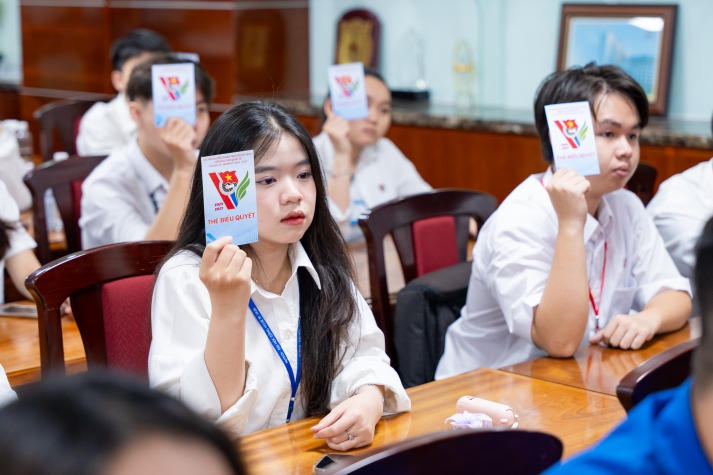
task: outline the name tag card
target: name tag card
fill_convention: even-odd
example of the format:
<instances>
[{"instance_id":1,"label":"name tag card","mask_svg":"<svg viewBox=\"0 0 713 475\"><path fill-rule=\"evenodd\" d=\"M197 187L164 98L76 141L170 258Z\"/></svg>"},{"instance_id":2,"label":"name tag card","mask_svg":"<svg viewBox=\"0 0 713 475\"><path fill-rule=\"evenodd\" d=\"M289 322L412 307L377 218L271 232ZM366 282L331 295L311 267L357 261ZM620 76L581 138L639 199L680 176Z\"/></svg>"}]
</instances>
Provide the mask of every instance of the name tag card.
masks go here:
<instances>
[{"instance_id":1,"label":"name tag card","mask_svg":"<svg viewBox=\"0 0 713 475\"><path fill-rule=\"evenodd\" d=\"M254 242L258 240L257 206L256 201L254 169L254 156L252 150L225 154L201 157L206 237L207 244L221 237L229 235L233 237L233 244L245 244Z\"/></svg>"},{"instance_id":2,"label":"name tag card","mask_svg":"<svg viewBox=\"0 0 713 475\"><path fill-rule=\"evenodd\" d=\"M552 104L544 106L550 134L550 139L553 150L555 169L565 168L574 170L584 176L600 174L599 163L594 135L593 122L589 105L587 101L568 103Z\"/></svg>"},{"instance_id":3,"label":"name tag card","mask_svg":"<svg viewBox=\"0 0 713 475\"><path fill-rule=\"evenodd\" d=\"M328 68L329 86L329 90L332 108L334 113L345 119L350 120L368 117L368 103L365 89L364 70L362 63L358 62L356 63L350 63L333 65Z\"/></svg>"},{"instance_id":4,"label":"name tag card","mask_svg":"<svg viewBox=\"0 0 713 475\"><path fill-rule=\"evenodd\" d=\"M191 63L178 63L174 64L158 64L152 66L152 95L154 111L154 122L156 126L163 126L169 117L180 117L190 124L195 124L196 118L195 77L195 65Z\"/></svg>"}]
</instances>

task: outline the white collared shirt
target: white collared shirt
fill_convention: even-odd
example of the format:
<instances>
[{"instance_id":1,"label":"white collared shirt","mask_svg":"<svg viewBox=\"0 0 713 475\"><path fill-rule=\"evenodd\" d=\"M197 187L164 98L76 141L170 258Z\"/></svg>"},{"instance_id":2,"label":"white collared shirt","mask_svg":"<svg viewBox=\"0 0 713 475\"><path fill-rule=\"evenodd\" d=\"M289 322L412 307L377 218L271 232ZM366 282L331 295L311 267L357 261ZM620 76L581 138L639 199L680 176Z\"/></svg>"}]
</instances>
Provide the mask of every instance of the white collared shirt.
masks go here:
<instances>
[{"instance_id":1,"label":"white collared shirt","mask_svg":"<svg viewBox=\"0 0 713 475\"><path fill-rule=\"evenodd\" d=\"M337 205L329 200L330 211L349 241L352 228L357 227L356 220L372 208L393 199L424 192L431 190L431 186L422 179L412 162L387 138L381 138L375 144L365 147L359 156L350 189L351 204L345 211L341 211ZM329 177L333 166L334 148L327 134L323 132L312 139L321 162L325 177Z\"/></svg>"},{"instance_id":2,"label":"white collared shirt","mask_svg":"<svg viewBox=\"0 0 713 475\"><path fill-rule=\"evenodd\" d=\"M711 160L697 164L681 173L672 176L660 184L656 194L647 206L647 210L662 237L666 247L682 275L691 278L695 262L695 244L707 220L713 216L713 158Z\"/></svg>"},{"instance_id":3,"label":"white collared shirt","mask_svg":"<svg viewBox=\"0 0 713 475\"><path fill-rule=\"evenodd\" d=\"M78 155L107 155L127 144L136 138L137 126L130 114L128 104L125 96L122 92L108 102L99 101L92 105L83 116L80 122L76 145Z\"/></svg>"},{"instance_id":4,"label":"white collared shirt","mask_svg":"<svg viewBox=\"0 0 713 475\"><path fill-rule=\"evenodd\" d=\"M204 416L221 424L233 437L285 423L291 391L291 384L283 363L252 313L246 308L245 352L247 373L244 394L235 404L222 413L218 396L204 361L204 353L211 312L209 293L199 278L200 257L188 251L182 251L167 261L158 275L152 301L152 340L149 358L150 385L178 397ZM410 401L384 350L384 339L367 304L354 287L357 298L359 315L349 333L349 340L341 343L346 355L336 374L331 390L330 408L349 397L364 383L382 384L387 387L384 412L402 412L410 409ZM298 267L306 267L319 287L319 279L302 245L298 243L291 247L292 274L281 295L270 293L252 283L252 298L285 352L294 371L297 363L296 347L299 311ZM292 421L306 417L301 393L298 389Z\"/></svg>"},{"instance_id":5,"label":"white collared shirt","mask_svg":"<svg viewBox=\"0 0 713 475\"><path fill-rule=\"evenodd\" d=\"M124 147L116 150L93 171L82 184L81 216L79 222L82 233L82 247L85 249L113 243L143 240L165 198L169 187L168 182L150 163L141 151L135 139Z\"/></svg>"},{"instance_id":6,"label":"white collared shirt","mask_svg":"<svg viewBox=\"0 0 713 475\"><path fill-rule=\"evenodd\" d=\"M473 264L466 303L459 318L448 328L444 352L436 373L438 379L485 366L497 368L546 355L532 342L531 331L534 308L540 303L551 268L558 228L556 214L543 184L551 178L549 169L545 174L532 175L517 187L503 202L482 228L473 250ZM680 276L639 199L630 191L618 190L603 196L597 218L587 215L584 234L589 285L595 301L599 304L599 327L604 327L612 316L641 310L654 295L666 289L690 291L687 279ZM586 345L590 336L595 332L596 319L590 304L588 324L581 343ZM607 246L604 286L599 296L605 241Z\"/></svg>"},{"instance_id":7,"label":"white collared shirt","mask_svg":"<svg viewBox=\"0 0 713 475\"><path fill-rule=\"evenodd\" d=\"M29 234L19 222L19 210L13 199L10 195L4 183L0 180L0 220L12 224L17 225L15 229L8 232L9 242L9 246L4 256L0 256L0 275L4 275L5 260L10 257L23 251L30 249L34 249L37 245ZM4 303L4 286L0 285L0 303Z\"/></svg>"},{"instance_id":8,"label":"white collared shirt","mask_svg":"<svg viewBox=\"0 0 713 475\"><path fill-rule=\"evenodd\" d=\"M4 368L0 364L0 406L10 402L16 399L16 395L14 391L11 387L8 381Z\"/></svg>"}]
</instances>

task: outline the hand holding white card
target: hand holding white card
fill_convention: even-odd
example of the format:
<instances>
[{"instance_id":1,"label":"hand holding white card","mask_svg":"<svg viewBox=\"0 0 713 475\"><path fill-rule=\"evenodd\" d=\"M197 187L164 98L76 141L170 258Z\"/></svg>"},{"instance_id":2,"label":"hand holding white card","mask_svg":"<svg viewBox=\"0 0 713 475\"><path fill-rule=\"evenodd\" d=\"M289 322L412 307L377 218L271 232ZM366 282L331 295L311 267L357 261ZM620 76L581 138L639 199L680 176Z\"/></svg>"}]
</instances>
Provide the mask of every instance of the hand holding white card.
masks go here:
<instances>
[{"instance_id":1,"label":"hand holding white card","mask_svg":"<svg viewBox=\"0 0 713 475\"><path fill-rule=\"evenodd\" d=\"M588 101L580 101L581 102L563 103L546 105L545 109L553 152L555 169L566 168L574 170L584 176L600 174L600 170L594 134L593 122Z\"/></svg>"},{"instance_id":2,"label":"hand holding white card","mask_svg":"<svg viewBox=\"0 0 713 475\"><path fill-rule=\"evenodd\" d=\"M193 126L196 121L195 70L195 63L173 63L169 64L156 64L152 66L152 95L154 111L154 122L156 126L163 126L169 117L180 117Z\"/></svg>"},{"instance_id":3,"label":"hand holding white card","mask_svg":"<svg viewBox=\"0 0 713 475\"><path fill-rule=\"evenodd\" d=\"M254 165L254 158L252 150L219 155L207 156L201 158L206 238L206 244L226 235L233 236L233 243L239 245L258 241L257 209L255 188Z\"/></svg>"},{"instance_id":4,"label":"hand holding white card","mask_svg":"<svg viewBox=\"0 0 713 475\"><path fill-rule=\"evenodd\" d=\"M368 117L368 104L365 87L364 70L362 63L350 63L333 65L328 68L330 98L333 112L343 118L349 120Z\"/></svg>"}]
</instances>

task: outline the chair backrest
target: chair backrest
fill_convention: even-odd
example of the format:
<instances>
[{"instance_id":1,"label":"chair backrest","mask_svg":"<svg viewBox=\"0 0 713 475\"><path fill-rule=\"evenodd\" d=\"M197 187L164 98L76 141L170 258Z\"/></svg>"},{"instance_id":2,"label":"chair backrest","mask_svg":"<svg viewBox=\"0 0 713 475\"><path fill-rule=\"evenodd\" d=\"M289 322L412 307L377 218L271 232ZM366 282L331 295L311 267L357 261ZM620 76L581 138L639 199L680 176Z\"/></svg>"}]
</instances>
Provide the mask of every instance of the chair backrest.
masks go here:
<instances>
[{"instance_id":1,"label":"chair backrest","mask_svg":"<svg viewBox=\"0 0 713 475\"><path fill-rule=\"evenodd\" d=\"M640 161L634 173L626 185L626 188L635 193L641 200L645 207L653 197L654 193L655 184L657 176L657 171L654 166Z\"/></svg>"},{"instance_id":2,"label":"chair backrest","mask_svg":"<svg viewBox=\"0 0 713 475\"><path fill-rule=\"evenodd\" d=\"M81 250L81 234L78 223L80 214L81 184L89 174L107 156L84 156L80 157L76 155L64 160L52 160L41 164L26 174L24 178L24 182L32 194L33 202L32 206L34 235L37 245L37 255L41 263L46 263L56 258L69 253ZM50 239L50 231L47 227L47 215L55 211L46 209L44 196L48 189L52 190L62 222L64 228L66 248L62 249L52 249Z\"/></svg>"},{"instance_id":3,"label":"chair backrest","mask_svg":"<svg viewBox=\"0 0 713 475\"><path fill-rule=\"evenodd\" d=\"M479 191L459 189L438 189L427 192L393 200L373 208L368 216L358 221L366 239L368 260L371 303L377 323L384 333L387 353L394 359L392 332L393 322L393 311L388 292L387 277L384 253L384 237L391 235L398 254L405 281L407 283L422 274L424 270L428 272L453 264L454 255L458 262L467 260L470 221L473 217L480 227L496 208L497 200L492 195ZM417 256L428 256L432 260L425 265L417 263ZM445 256L438 262L434 262L435 256ZM424 223L415 224L424 220L429 220Z\"/></svg>"},{"instance_id":4,"label":"chair backrest","mask_svg":"<svg viewBox=\"0 0 713 475\"><path fill-rule=\"evenodd\" d=\"M484 474L494 474L533 475L538 474L561 459L563 448L561 440L556 436L543 432L519 430L496 430L455 429L428 434L405 440L380 449L374 453L368 452L363 457L360 453L351 464L349 458L339 458L339 464L350 463L345 468L335 467L327 473L361 475L403 473L415 475L440 473L452 475L477 473Z\"/></svg>"},{"instance_id":5,"label":"chair backrest","mask_svg":"<svg viewBox=\"0 0 713 475\"><path fill-rule=\"evenodd\" d=\"M76 138L78 130L78 122L86 111L94 104L97 100L65 99L48 103L35 110L34 117L39 122L40 138L40 149L43 162L51 160L55 151L64 151L71 155L76 154Z\"/></svg>"},{"instance_id":6,"label":"chair backrest","mask_svg":"<svg viewBox=\"0 0 713 475\"><path fill-rule=\"evenodd\" d=\"M65 368L60 308L63 303L69 296L73 315L81 335L89 368L96 366L112 366L143 375L147 375L148 351L150 343L150 305L154 279L153 273L173 245L173 241L141 241L113 244L76 252L44 265L29 275L25 283L37 304L42 375L57 371L63 372Z\"/></svg>"},{"instance_id":7,"label":"chair backrest","mask_svg":"<svg viewBox=\"0 0 713 475\"><path fill-rule=\"evenodd\" d=\"M694 351L700 342L700 337L679 344L660 353L645 361L625 375L618 384L616 391L619 401L626 411L630 410L650 393L678 386L691 374L691 358Z\"/></svg>"}]
</instances>

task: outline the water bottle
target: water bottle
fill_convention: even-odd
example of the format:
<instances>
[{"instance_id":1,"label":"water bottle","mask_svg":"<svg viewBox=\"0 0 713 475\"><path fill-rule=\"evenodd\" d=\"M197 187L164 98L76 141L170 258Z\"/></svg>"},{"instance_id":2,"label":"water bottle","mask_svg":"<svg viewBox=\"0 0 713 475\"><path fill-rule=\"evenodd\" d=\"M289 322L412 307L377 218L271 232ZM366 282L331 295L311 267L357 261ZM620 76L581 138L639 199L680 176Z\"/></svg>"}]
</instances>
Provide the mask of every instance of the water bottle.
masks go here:
<instances>
[{"instance_id":1,"label":"water bottle","mask_svg":"<svg viewBox=\"0 0 713 475\"><path fill-rule=\"evenodd\" d=\"M15 133L19 148L19 152L22 158L30 162L33 162L33 141L28 122L24 121L18 121L15 129Z\"/></svg>"},{"instance_id":2,"label":"water bottle","mask_svg":"<svg viewBox=\"0 0 713 475\"><path fill-rule=\"evenodd\" d=\"M63 231L63 225L61 215L54 197L53 190L50 188L45 191L44 198L47 230L49 234Z\"/></svg>"}]
</instances>

